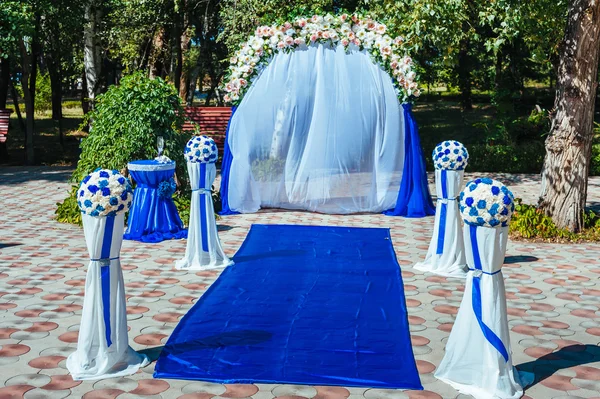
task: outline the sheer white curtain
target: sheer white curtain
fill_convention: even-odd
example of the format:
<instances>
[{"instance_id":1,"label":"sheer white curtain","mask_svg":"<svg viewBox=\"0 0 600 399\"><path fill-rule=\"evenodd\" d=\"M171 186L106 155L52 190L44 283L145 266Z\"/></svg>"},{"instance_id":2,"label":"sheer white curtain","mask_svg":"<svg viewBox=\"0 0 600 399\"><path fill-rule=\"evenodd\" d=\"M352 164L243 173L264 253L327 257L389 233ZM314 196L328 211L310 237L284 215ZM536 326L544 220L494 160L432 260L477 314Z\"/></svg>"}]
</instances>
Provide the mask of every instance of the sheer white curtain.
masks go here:
<instances>
[{"instance_id":1,"label":"sheer white curtain","mask_svg":"<svg viewBox=\"0 0 600 399\"><path fill-rule=\"evenodd\" d=\"M287 53L278 53L252 85L232 118L228 139L233 159L230 172L228 201L232 210L243 212L254 212L263 207L302 209L326 213L380 212L395 205L401 179L404 156L404 126L403 113L390 77L363 52L353 51L347 54L342 47L333 48L317 45Z\"/></svg>"}]
</instances>

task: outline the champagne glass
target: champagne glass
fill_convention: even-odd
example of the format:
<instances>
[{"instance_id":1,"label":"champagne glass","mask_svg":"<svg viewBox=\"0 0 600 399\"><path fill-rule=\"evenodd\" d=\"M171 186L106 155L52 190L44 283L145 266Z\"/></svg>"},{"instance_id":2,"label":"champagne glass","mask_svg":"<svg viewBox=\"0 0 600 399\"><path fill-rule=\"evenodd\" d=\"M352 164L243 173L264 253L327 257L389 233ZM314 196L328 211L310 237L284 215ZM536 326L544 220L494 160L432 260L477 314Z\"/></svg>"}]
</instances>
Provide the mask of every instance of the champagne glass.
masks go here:
<instances>
[{"instance_id":1,"label":"champagne glass","mask_svg":"<svg viewBox=\"0 0 600 399\"><path fill-rule=\"evenodd\" d=\"M162 153L164 149L164 140L163 136L158 136L157 139L158 157L162 156Z\"/></svg>"}]
</instances>

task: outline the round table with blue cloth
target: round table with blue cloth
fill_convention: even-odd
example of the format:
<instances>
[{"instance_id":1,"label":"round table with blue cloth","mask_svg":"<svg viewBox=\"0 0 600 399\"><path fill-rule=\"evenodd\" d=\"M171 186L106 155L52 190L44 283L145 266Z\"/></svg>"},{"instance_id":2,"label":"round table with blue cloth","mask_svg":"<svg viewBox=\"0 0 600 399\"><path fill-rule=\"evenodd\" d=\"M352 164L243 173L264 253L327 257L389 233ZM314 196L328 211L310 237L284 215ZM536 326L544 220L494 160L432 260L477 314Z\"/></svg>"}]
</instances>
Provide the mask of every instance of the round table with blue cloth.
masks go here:
<instances>
[{"instance_id":1,"label":"round table with blue cloth","mask_svg":"<svg viewBox=\"0 0 600 399\"><path fill-rule=\"evenodd\" d=\"M126 232L123 239L154 243L169 239L187 238L187 231L184 227L172 198L175 187L173 179L175 171L175 162L161 163L155 160L141 160L129 162L128 168L137 185L134 192L133 202L130 208Z\"/></svg>"}]
</instances>

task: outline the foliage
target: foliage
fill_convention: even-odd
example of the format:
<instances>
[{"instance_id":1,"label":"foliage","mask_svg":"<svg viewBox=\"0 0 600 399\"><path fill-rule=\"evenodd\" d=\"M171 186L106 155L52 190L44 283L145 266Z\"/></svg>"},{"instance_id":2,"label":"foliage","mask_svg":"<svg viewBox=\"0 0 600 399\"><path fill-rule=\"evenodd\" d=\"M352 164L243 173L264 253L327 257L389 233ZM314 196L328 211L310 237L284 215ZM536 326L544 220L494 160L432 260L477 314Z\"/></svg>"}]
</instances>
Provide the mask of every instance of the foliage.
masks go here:
<instances>
[{"instance_id":1,"label":"foliage","mask_svg":"<svg viewBox=\"0 0 600 399\"><path fill-rule=\"evenodd\" d=\"M0 4L0 58L8 58L13 53L18 52L18 42L24 37L33 35L33 20L32 5L28 2L16 0L3 0Z\"/></svg>"},{"instance_id":2,"label":"foliage","mask_svg":"<svg viewBox=\"0 0 600 399\"><path fill-rule=\"evenodd\" d=\"M41 75L37 78L36 86L35 109L35 113L43 113L51 109L52 105L52 93L51 88L50 77L48 73Z\"/></svg>"},{"instance_id":3,"label":"foliage","mask_svg":"<svg viewBox=\"0 0 600 399\"><path fill-rule=\"evenodd\" d=\"M590 176L600 176L600 144L596 144L592 146L592 153L590 167Z\"/></svg>"},{"instance_id":4,"label":"foliage","mask_svg":"<svg viewBox=\"0 0 600 399\"><path fill-rule=\"evenodd\" d=\"M516 199L516 207L510 225L511 238L522 239L538 239L548 241L600 241L600 215L592 211L586 211L584 215L584 230L580 233L573 233L566 229L558 229L550 217L546 216L543 211L531 205L523 204L520 199Z\"/></svg>"},{"instance_id":5,"label":"foliage","mask_svg":"<svg viewBox=\"0 0 600 399\"><path fill-rule=\"evenodd\" d=\"M92 126L89 136L83 140L81 146L82 152L76 169L71 178L72 182L77 182L98 167L121 170L125 168L129 161L139 159L152 159L157 155L156 137L162 135L165 140L164 154L177 162L177 176L185 187L187 179L182 151L189 136L180 133L182 121L182 108L174 87L160 79L150 79L139 73L124 77L119 86L111 86L108 91L97 98L95 109L86 115L86 121L91 122ZM59 208L59 221L72 216L73 197L73 193Z\"/></svg>"},{"instance_id":6,"label":"foliage","mask_svg":"<svg viewBox=\"0 0 600 399\"><path fill-rule=\"evenodd\" d=\"M71 224L82 225L82 221L81 212L78 206L77 201L77 192L80 186L76 185L72 185L69 196L62 202L56 203L57 207L55 211L56 216L56 220L61 223L67 223Z\"/></svg>"},{"instance_id":7,"label":"foliage","mask_svg":"<svg viewBox=\"0 0 600 399\"><path fill-rule=\"evenodd\" d=\"M92 122L89 136L83 140L81 147L82 153L72 180L78 181L98 167L121 170L133 159L152 159L157 155L156 140L157 136L163 136L165 141L164 154L177 162L177 175L180 180L185 180L186 173L184 168L183 149L189 137L181 133L182 117L183 111L175 88L159 78L150 80L141 73L136 73L123 78L120 85L111 86L107 92L97 97L95 109L86 115L85 121Z\"/></svg>"},{"instance_id":8,"label":"foliage","mask_svg":"<svg viewBox=\"0 0 600 399\"><path fill-rule=\"evenodd\" d=\"M300 0L291 2L283 0L223 0L220 15L223 27L218 39L223 41L232 54L239 44L247 39L248 35L259 25L275 21L283 23L287 20L294 20L297 16L308 15L325 11L335 12L333 0ZM337 1L336 6L353 12L356 7L356 1Z\"/></svg>"}]
</instances>

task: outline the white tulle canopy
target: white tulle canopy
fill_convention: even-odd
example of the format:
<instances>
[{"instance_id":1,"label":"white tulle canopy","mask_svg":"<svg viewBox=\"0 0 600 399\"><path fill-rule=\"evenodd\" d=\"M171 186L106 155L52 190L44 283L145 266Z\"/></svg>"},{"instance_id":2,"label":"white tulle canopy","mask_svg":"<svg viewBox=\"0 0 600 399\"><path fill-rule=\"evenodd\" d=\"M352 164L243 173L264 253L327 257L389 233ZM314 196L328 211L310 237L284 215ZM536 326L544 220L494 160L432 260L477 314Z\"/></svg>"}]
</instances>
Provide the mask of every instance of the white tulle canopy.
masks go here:
<instances>
[{"instance_id":1,"label":"white tulle canopy","mask_svg":"<svg viewBox=\"0 0 600 399\"><path fill-rule=\"evenodd\" d=\"M404 114L391 77L365 51L351 45L349 52L342 45L314 44L288 52L278 52L251 85L231 120L227 139L232 158L227 196L231 210L241 212L254 212L263 207L302 209L327 213L379 212L394 207L397 199L404 161Z\"/></svg>"}]
</instances>

